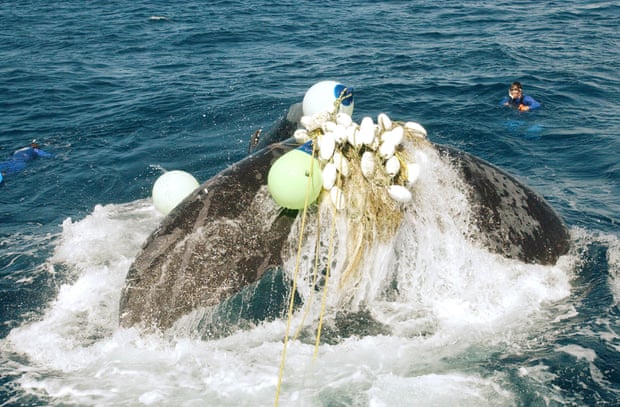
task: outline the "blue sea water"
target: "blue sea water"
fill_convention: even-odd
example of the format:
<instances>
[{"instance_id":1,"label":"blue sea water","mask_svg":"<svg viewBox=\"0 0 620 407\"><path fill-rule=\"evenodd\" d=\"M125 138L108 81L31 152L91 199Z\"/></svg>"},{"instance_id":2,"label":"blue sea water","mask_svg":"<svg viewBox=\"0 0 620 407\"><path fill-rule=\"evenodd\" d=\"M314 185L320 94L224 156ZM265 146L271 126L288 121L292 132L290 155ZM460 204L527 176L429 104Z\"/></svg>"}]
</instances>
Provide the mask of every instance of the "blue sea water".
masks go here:
<instances>
[{"instance_id":1,"label":"blue sea water","mask_svg":"<svg viewBox=\"0 0 620 407\"><path fill-rule=\"evenodd\" d=\"M6 176L0 188L0 405L272 405L279 360L261 361L282 347L270 338L281 329L270 324L211 343L189 337L157 338L118 328L118 300L124 275L144 240L161 219L150 202L151 187L163 168L187 170L202 182L246 155L249 136L258 128L268 128L318 80L335 79L355 88L355 120L385 112L399 120L414 120L425 126L433 142L453 145L505 169L544 196L570 226L574 249L559 270L540 272L544 281L521 280L533 289L524 292L513 311L527 309L527 319L507 313L491 323L465 310L458 330L440 317L435 335L350 338L340 345L323 345L314 371L302 367L309 359L300 343L288 351L294 365L283 390L282 405L499 405L503 406L620 405L620 156L620 6L615 2L400 1L314 2L221 1L46 2L36 0L0 2L0 162L34 139L57 157L35 160L22 172ZM544 106L538 112L520 113L497 105L515 79ZM515 288L499 284L492 293L505 296Z\"/></svg>"}]
</instances>

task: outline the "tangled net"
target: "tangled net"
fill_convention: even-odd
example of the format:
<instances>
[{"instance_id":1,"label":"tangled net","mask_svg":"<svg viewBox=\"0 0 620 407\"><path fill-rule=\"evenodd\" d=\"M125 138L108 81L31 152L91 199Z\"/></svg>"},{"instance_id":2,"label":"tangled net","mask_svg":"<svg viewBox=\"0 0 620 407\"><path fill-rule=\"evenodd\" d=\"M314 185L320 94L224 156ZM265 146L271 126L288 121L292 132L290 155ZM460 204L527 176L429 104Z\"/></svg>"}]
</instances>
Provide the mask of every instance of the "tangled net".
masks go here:
<instances>
[{"instance_id":1,"label":"tangled net","mask_svg":"<svg viewBox=\"0 0 620 407\"><path fill-rule=\"evenodd\" d=\"M335 214L343 214L347 225L346 259L339 283L340 290L346 285L355 286L359 280L366 249L376 241L387 242L394 237L403 218L404 204L412 200L411 187L420 174L420 165L414 161L414 152L416 147L429 145L426 131L420 124L413 122L393 122L384 112L378 115L376 125L371 117L364 117L360 124L355 123L349 115L339 111L342 100L353 96L345 87L334 104L334 109L301 118L302 127L295 132L295 139L320 162L324 192L319 199L329 199L333 207L334 217L328 250L323 296L317 331L314 356L318 352L327 294L327 283L330 273L331 257L334 245ZM289 306L277 387L275 405L278 405L291 323L305 221L307 206L306 202L302 216L300 237ZM318 238L312 287L316 285L318 274ZM307 306L300 328L309 308ZM308 174L312 175L313 164Z\"/></svg>"},{"instance_id":2,"label":"tangled net","mask_svg":"<svg viewBox=\"0 0 620 407\"><path fill-rule=\"evenodd\" d=\"M429 144L426 130L416 122L394 122L384 113L379 114L376 123L369 117L364 117L360 124L355 123L347 113L339 112L342 101L352 95L345 89L334 103L334 110L300 118L302 127L295 132L295 138L300 143L313 144L312 151L322 166L324 197L328 196L335 210L344 216L347 222L347 261L341 276L340 287L355 274L364 258L364 249L374 241L388 241L394 236L403 216L403 205L412 199L410 188L419 176L420 165L414 161L412 152L415 147Z\"/></svg>"}]
</instances>

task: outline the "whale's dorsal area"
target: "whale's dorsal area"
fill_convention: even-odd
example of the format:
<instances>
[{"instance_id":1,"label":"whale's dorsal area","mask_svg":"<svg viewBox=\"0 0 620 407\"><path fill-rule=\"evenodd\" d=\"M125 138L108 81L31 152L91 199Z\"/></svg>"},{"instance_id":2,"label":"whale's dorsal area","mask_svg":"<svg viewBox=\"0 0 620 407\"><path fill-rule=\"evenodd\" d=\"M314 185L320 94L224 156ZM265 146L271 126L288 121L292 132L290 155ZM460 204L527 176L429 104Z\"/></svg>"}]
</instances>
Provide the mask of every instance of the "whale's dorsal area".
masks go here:
<instances>
[{"instance_id":1,"label":"whale's dorsal area","mask_svg":"<svg viewBox=\"0 0 620 407\"><path fill-rule=\"evenodd\" d=\"M252 142L250 155L204 183L169 214L147 240L128 272L121 296L119 314L121 326L164 330L170 327L181 317L198 308L217 305L262 277L266 271L281 266L282 249L288 238L297 212L283 210L274 203L266 188L268 171L275 160L298 145L292 139L286 140L294 132L301 113L298 105L293 105L286 117L263 138ZM490 251L528 263L553 264L570 249L570 235L562 220L544 199L515 178L487 162L448 146L434 145L441 155L453 165L470 188L469 197L482 242Z\"/></svg>"},{"instance_id":2,"label":"whale's dorsal area","mask_svg":"<svg viewBox=\"0 0 620 407\"><path fill-rule=\"evenodd\" d=\"M551 206L539 195L514 177L485 161L449 146L436 145L437 149L446 155L462 173L463 178L470 187L470 200L476 215L476 221L484 242L489 249L510 258L519 259L527 263L554 264L561 255L567 253L570 247L570 235L563 221Z\"/></svg>"}]
</instances>

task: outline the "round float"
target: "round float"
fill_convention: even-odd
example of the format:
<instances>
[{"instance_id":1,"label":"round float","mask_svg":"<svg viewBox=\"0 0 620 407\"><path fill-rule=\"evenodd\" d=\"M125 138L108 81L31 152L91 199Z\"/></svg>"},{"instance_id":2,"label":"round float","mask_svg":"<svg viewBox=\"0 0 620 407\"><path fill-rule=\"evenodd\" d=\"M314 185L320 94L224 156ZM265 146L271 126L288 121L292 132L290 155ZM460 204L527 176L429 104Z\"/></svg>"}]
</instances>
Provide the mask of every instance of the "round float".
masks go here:
<instances>
[{"instance_id":1,"label":"round float","mask_svg":"<svg viewBox=\"0 0 620 407\"><path fill-rule=\"evenodd\" d=\"M272 164L268 176L268 188L273 198L280 206L290 209L303 209L306 204L310 205L316 201L321 191L323 182L322 179L321 168L318 160L307 153L299 149L295 149L286 153Z\"/></svg>"},{"instance_id":2,"label":"round float","mask_svg":"<svg viewBox=\"0 0 620 407\"><path fill-rule=\"evenodd\" d=\"M192 175L184 171L178 170L172 170L164 173L157 179L153 186L152 193L152 197L155 208L162 213L166 215L198 187L199 183Z\"/></svg>"}]
</instances>

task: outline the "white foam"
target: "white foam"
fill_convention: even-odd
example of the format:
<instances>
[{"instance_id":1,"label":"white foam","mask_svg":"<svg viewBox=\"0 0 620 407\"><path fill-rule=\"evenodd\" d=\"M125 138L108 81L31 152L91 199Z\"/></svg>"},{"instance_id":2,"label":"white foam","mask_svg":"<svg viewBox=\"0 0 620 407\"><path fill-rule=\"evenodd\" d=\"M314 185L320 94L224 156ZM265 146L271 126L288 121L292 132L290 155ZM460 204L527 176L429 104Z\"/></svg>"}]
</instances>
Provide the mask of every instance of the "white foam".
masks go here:
<instances>
[{"instance_id":1,"label":"white foam","mask_svg":"<svg viewBox=\"0 0 620 407\"><path fill-rule=\"evenodd\" d=\"M73 277L61 286L57 297L49 306L44 318L11 331L7 339L12 344L15 351L27 354L29 358L52 369L71 370L80 368L89 357L88 346L112 332L117 325L120 291L127 271L140 246L161 217L146 200L125 205L95 206L93 213L75 224L70 218L64 222L62 235L50 262L51 267L68 267Z\"/></svg>"},{"instance_id":2,"label":"white foam","mask_svg":"<svg viewBox=\"0 0 620 407\"><path fill-rule=\"evenodd\" d=\"M390 242L369 246L355 286L339 286L343 269L348 235L345 221L339 218L337 226L337 242L334 248L332 274L328 288L328 306L335 310L345 307L355 310L365 305L378 320L389 325L395 334L415 335L437 326L454 329L464 326L480 325L487 328L516 320L522 320L530 314L539 310L546 303L564 298L570 294L570 282L564 259L555 266L541 266L508 259L488 251L475 239L476 231L472 224L472 216L465 192L466 188L456 173L441 160L434 151L429 149L420 153L426 158L418 160L423 166L413 202L407 206L405 217L397 236ZM314 239L309 237L304 247L299 273L300 293L307 300L318 297L312 288L314 265ZM286 270L293 276L296 246L292 244ZM325 221L320 234L324 242L328 240L330 221ZM329 254L324 244L320 266L325 267ZM331 220L331 215L324 213L320 218ZM389 288L397 282L397 291ZM309 225L310 234L317 234ZM291 236L296 237L298 232L294 231Z\"/></svg>"},{"instance_id":3,"label":"white foam","mask_svg":"<svg viewBox=\"0 0 620 407\"><path fill-rule=\"evenodd\" d=\"M409 406L413 405L428 406L472 406L477 407L481 405L511 405L515 402L513 394L503 389L495 383L493 379L457 374L430 374L417 377L400 377L389 374L380 377L368 392L369 398L369 406L386 407ZM407 397L402 396L407 393Z\"/></svg>"},{"instance_id":4,"label":"white foam","mask_svg":"<svg viewBox=\"0 0 620 407\"><path fill-rule=\"evenodd\" d=\"M603 243L608 247L607 252L608 273L609 275L608 279L614 298L614 305L618 305L620 302L620 239L614 235L604 235L602 236L597 236L597 240Z\"/></svg>"},{"instance_id":5,"label":"white foam","mask_svg":"<svg viewBox=\"0 0 620 407\"><path fill-rule=\"evenodd\" d=\"M432 155L423 162L418 191L395 241L369 247L371 253L355 292L339 293L337 267L329 290L328 317L336 314L343 299L353 304L366 304L374 318L389 328L391 334L343 338L336 344L321 343L315 360L313 344L291 339L287 353L279 405L330 405L348 401L357 405L390 406L402 405L414 395L421 405L513 404L514 395L503 387L506 377L483 374L451 364L450 360L470 359L470 347L494 348L525 339L535 320L545 321L544 307L569 295L570 274L564 261L553 267L527 265L488 253L468 238L472 233L467 204L458 180ZM144 240L162 218L148 200L121 205L97 206L91 214L76 223L68 218L50 264L68 268L72 275L41 318L13 330L0 344L3 351L21 356L5 363L25 392L52 398L53 403L87 405L273 405L287 321L279 319L217 340L203 341L172 332L165 336L145 334L118 327L118 303L126 272ZM314 248L308 243L300 277L302 298L316 297L311 313L303 324L314 330L319 310L319 295L308 288ZM303 309L293 316L292 326L295 330L303 321ZM335 262L343 263L343 244L334 251ZM436 199L446 193L453 194L450 200ZM394 278L399 291L389 290Z\"/></svg>"},{"instance_id":6,"label":"white foam","mask_svg":"<svg viewBox=\"0 0 620 407\"><path fill-rule=\"evenodd\" d=\"M557 348L557 351L564 352L573 356L578 359L583 359L591 363L597 358L596 352L594 350L582 347L578 345L573 344L569 345L562 346Z\"/></svg>"}]
</instances>

